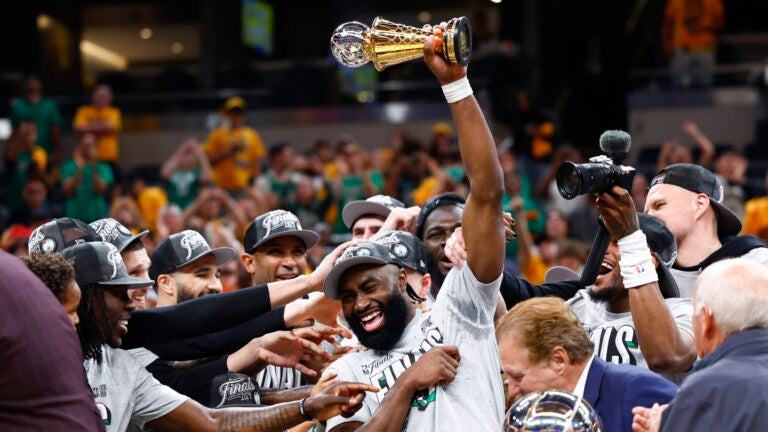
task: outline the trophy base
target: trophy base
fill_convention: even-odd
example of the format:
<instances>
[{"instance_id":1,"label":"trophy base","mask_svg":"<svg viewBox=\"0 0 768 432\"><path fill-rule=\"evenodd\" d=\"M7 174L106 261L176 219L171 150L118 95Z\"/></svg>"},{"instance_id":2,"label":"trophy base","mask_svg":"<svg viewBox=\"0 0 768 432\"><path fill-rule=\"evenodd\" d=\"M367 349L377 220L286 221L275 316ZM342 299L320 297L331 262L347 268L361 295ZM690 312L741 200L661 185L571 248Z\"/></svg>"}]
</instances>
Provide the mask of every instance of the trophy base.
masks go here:
<instances>
[{"instance_id":1,"label":"trophy base","mask_svg":"<svg viewBox=\"0 0 768 432\"><path fill-rule=\"evenodd\" d=\"M472 35L469 20L465 17L459 17L451 20L446 27L446 33L444 37L444 52L446 59L450 62L457 63L463 66L467 66L471 57L472 45Z\"/></svg>"}]
</instances>

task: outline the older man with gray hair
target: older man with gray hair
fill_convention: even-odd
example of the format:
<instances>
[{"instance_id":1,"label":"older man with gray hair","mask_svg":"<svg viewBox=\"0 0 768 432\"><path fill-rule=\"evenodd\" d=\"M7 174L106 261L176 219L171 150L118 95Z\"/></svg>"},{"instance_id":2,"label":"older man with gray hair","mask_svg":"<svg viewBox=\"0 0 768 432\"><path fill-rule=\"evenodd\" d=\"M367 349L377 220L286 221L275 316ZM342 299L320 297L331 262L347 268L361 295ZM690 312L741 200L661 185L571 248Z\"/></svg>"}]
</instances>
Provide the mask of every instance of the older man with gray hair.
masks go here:
<instances>
[{"instance_id":1,"label":"older man with gray hair","mask_svg":"<svg viewBox=\"0 0 768 432\"><path fill-rule=\"evenodd\" d=\"M704 430L731 431L763 430L768 423L768 337L768 274L762 264L746 258L734 258L713 263L703 271L696 284L693 298L694 314L692 319L697 353L701 360L694 367L694 373L689 376L668 406L638 407L633 410L634 414L633 431L649 431Z\"/></svg>"}]
</instances>

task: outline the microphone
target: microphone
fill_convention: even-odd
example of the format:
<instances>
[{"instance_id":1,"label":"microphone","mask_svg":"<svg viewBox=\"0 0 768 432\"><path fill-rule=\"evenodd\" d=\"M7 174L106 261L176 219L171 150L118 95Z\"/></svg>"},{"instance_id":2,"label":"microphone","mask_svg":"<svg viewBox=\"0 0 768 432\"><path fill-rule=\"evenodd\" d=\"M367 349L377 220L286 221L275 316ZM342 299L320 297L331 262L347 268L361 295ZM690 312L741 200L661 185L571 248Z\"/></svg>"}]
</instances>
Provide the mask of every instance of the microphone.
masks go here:
<instances>
[{"instance_id":1,"label":"microphone","mask_svg":"<svg viewBox=\"0 0 768 432\"><path fill-rule=\"evenodd\" d=\"M630 150L631 146L631 137L627 132L620 130L606 130L601 135L599 139L599 145L602 151L610 157L613 161L613 163L618 165L623 162Z\"/></svg>"}]
</instances>

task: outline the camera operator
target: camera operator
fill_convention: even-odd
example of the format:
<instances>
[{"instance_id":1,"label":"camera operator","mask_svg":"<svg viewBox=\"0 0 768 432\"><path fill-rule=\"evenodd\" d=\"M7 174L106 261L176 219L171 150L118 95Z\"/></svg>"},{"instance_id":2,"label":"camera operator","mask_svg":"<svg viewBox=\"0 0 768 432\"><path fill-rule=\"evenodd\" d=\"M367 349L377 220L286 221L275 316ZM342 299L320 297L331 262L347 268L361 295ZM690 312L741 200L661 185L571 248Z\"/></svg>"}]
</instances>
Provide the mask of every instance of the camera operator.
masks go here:
<instances>
[{"instance_id":1,"label":"camera operator","mask_svg":"<svg viewBox=\"0 0 768 432\"><path fill-rule=\"evenodd\" d=\"M723 186L712 172L698 165L682 163L671 165L663 169L652 179L646 200L645 211L663 221L675 237L678 244L678 256L671 270L680 290L680 296L687 298L692 298L694 284L699 275L708 265L725 258L742 257L756 261L768 267L768 248L760 239L751 235L736 236L742 229L742 223L734 213L722 204L723 194Z\"/></svg>"}]
</instances>

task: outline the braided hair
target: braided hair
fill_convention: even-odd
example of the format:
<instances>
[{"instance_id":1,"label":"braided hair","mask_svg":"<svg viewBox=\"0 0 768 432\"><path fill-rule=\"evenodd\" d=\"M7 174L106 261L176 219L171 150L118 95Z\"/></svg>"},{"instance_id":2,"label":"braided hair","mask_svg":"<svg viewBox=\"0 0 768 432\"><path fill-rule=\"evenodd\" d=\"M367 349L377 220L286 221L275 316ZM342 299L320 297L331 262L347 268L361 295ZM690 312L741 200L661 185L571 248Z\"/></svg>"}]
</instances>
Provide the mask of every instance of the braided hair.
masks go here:
<instances>
[{"instance_id":1,"label":"braided hair","mask_svg":"<svg viewBox=\"0 0 768 432\"><path fill-rule=\"evenodd\" d=\"M99 363L101 362L102 344L106 342L108 338L104 334L101 326L94 313L96 307L100 308L103 315L106 310L103 288L95 284L80 285L82 298L77 310L80 321L77 328L84 359L96 359Z\"/></svg>"}]
</instances>

